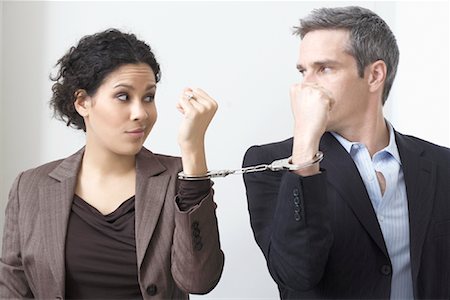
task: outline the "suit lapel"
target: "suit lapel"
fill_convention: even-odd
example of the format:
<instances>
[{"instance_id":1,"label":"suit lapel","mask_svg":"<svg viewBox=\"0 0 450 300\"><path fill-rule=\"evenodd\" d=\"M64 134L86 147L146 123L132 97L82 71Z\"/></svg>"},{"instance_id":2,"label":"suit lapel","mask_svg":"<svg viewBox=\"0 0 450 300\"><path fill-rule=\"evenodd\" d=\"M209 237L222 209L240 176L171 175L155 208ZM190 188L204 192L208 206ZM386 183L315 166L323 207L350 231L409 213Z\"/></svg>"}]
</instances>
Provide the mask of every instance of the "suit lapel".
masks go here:
<instances>
[{"instance_id":1,"label":"suit lapel","mask_svg":"<svg viewBox=\"0 0 450 300\"><path fill-rule=\"evenodd\" d=\"M68 223L76 182L77 176L84 150L81 150L64 160L51 172L48 175L57 181L50 184L39 187L39 202L43 212L48 214L42 218L45 247L45 254L49 263L50 268L55 279L57 290L64 294L65 270L65 243Z\"/></svg>"},{"instance_id":2,"label":"suit lapel","mask_svg":"<svg viewBox=\"0 0 450 300\"><path fill-rule=\"evenodd\" d=\"M148 246L154 231L157 225L159 216L164 203L168 185L170 180L170 174L164 173L166 169L160 162L154 154L144 148L137 156L136 163L136 171L137 169L136 182L135 211L136 218L135 223L136 250L138 266L140 268L142 263Z\"/></svg>"},{"instance_id":3,"label":"suit lapel","mask_svg":"<svg viewBox=\"0 0 450 300\"><path fill-rule=\"evenodd\" d=\"M320 147L324 154L324 158L321 164L322 167L327 170L327 179L332 186L336 189L343 199L345 199L365 229L384 254L388 257L388 253L377 218L368 195L364 184L359 174L358 170L351 157L338 141L329 133L325 133L321 141Z\"/></svg>"},{"instance_id":4,"label":"suit lapel","mask_svg":"<svg viewBox=\"0 0 450 300\"><path fill-rule=\"evenodd\" d=\"M436 167L434 163L428 160L423 157L424 150L416 143L411 139L396 132L396 139L402 164L407 194L409 215L410 241L410 251L413 282L417 279L424 240L428 229L433 205L436 176Z\"/></svg>"}]
</instances>

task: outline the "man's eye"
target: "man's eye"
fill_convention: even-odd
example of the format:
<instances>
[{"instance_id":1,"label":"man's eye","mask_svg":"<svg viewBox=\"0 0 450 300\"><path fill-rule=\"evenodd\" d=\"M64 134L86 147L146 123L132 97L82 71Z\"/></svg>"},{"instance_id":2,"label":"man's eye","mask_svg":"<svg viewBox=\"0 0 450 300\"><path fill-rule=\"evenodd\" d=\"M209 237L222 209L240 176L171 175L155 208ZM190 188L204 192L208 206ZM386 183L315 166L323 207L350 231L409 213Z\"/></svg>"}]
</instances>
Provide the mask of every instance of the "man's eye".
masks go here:
<instances>
[{"instance_id":1,"label":"man's eye","mask_svg":"<svg viewBox=\"0 0 450 300\"><path fill-rule=\"evenodd\" d=\"M120 101L124 101L128 100L128 95L126 94L121 94L117 95L117 97Z\"/></svg>"},{"instance_id":2,"label":"man's eye","mask_svg":"<svg viewBox=\"0 0 450 300\"><path fill-rule=\"evenodd\" d=\"M325 66L321 68L321 72L326 73L332 72L330 71L333 70L329 67Z\"/></svg>"},{"instance_id":3,"label":"man's eye","mask_svg":"<svg viewBox=\"0 0 450 300\"><path fill-rule=\"evenodd\" d=\"M299 73L300 73L300 77L303 79L305 75L306 71L307 70L302 69L298 69Z\"/></svg>"}]
</instances>

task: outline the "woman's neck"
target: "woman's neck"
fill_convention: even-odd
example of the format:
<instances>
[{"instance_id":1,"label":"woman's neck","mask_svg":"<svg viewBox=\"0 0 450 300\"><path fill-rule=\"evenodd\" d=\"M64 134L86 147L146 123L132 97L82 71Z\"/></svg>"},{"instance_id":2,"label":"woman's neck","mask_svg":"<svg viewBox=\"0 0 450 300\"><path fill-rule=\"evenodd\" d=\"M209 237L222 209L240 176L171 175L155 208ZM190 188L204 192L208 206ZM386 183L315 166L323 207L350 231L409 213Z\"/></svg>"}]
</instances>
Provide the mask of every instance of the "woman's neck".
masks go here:
<instances>
[{"instance_id":1,"label":"woman's neck","mask_svg":"<svg viewBox=\"0 0 450 300\"><path fill-rule=\"evenodd\" d=\"M96 174L100 176L122 176L131 172L135 172L135 155L121 155L113 152L101 147L90 145L88 142L86 145L82 163L82 168L85 173L87 171L92 174Z\"/></svg>"}]
</instances>

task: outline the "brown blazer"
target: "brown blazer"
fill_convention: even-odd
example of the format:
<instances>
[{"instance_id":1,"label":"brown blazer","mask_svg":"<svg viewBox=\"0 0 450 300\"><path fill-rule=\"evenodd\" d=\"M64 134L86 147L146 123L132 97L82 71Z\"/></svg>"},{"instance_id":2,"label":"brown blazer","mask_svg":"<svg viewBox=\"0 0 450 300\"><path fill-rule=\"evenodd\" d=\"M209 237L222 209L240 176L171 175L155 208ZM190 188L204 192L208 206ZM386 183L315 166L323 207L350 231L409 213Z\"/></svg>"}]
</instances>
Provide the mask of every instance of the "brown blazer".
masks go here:
<instances>
[{"instance_id":1,"label":"brown blazer","mask_svg":"<svg viewBox=\"0 0 450 300\"><path fill-rule=\"evenodd\" d=\"M135 226L139 284L144 299L188 299L188 293L206 293L213 289L219 281L223 267L224 257L220 247L215 209L212 190L199 204L188 212L181 212L175 202L177 191L177 174L182 168L180 158L153 154L144 147L136 156L137 173L135 203ZM84 150L82 149L73 155L63 160L56 161L21 173L16 179L11 189L7 206L3 242L2 257L0 261L0 298L21 298L26 297L63 299L65 292L65 244L68 221L78 173ZM200 228L200 237L194 237L193 228Z\"/></svg>"}]
</instances>

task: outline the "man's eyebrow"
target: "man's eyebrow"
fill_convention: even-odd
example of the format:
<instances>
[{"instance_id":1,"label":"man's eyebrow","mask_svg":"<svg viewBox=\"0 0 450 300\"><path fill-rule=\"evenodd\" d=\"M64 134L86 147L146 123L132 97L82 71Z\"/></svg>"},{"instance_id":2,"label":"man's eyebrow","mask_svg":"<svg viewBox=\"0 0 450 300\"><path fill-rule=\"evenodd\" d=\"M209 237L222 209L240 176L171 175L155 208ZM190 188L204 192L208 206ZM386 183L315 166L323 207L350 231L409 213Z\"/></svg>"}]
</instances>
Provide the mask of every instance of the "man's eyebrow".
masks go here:
<instances>
[{"instance_id":1,"label":"man's eyebrow","mask_svg":"<svg viewBox=\"0 0 450 300\"><path fill-rule=\"evenodd\" d=\"M304 70L304 68L301 64L297 64L296 67L299 71Z\"/></svg>"},{"instance_id":2,"label":"man's eyebrow","mask_svg":"<svg viewBox=\"0 0 450 300\"><path fill-rule=\"evenodd\" d=\"M312 63L313 66L333 65L338 65L339 63L337 61L333 60L320 60ZM299 70L303 70L305 69L301 64L297 64L296 68Z\"/></svg>"}]
</instances>

